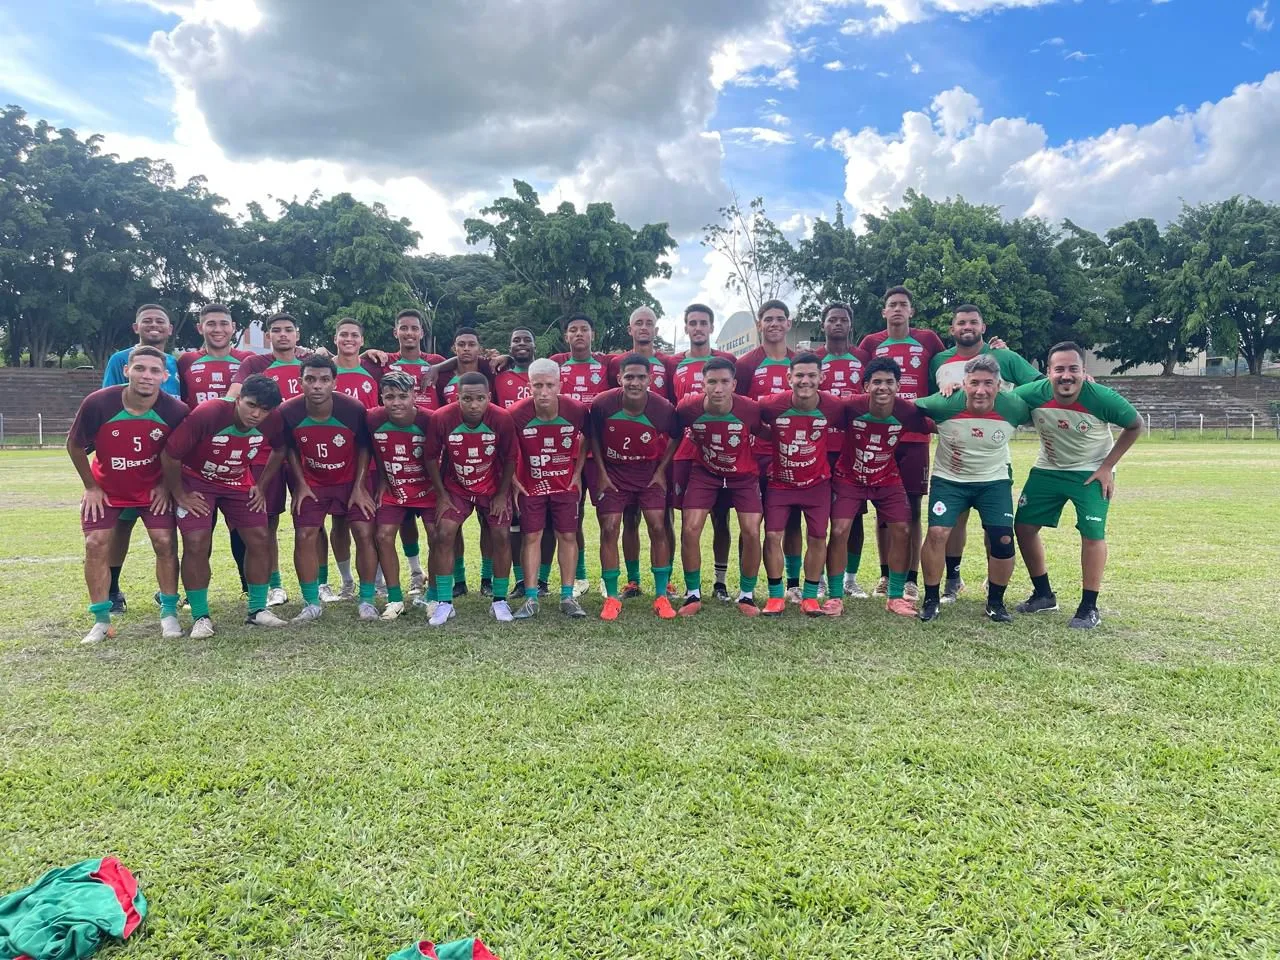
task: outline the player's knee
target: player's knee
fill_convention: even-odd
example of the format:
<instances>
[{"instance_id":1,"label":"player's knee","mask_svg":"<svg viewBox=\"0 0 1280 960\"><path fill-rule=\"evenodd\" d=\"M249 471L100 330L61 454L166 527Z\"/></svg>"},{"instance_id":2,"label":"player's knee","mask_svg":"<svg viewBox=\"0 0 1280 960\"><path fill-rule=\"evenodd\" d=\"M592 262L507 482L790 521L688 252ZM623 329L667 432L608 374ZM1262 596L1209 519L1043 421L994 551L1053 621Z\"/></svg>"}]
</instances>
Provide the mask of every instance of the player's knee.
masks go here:
<instances>
[{"instance_id":1,"label":"player's knee","mask_svg":"<svg viewBox=\"0 0 1280 960\"><path fill-rule=\"evenodd\" d=\"M1012 559L1015 555L1014 532L1013 527L1003 526L992 526L985 528L988 538L991 558L1002 560Z\"/></svg>"}]
</instances>

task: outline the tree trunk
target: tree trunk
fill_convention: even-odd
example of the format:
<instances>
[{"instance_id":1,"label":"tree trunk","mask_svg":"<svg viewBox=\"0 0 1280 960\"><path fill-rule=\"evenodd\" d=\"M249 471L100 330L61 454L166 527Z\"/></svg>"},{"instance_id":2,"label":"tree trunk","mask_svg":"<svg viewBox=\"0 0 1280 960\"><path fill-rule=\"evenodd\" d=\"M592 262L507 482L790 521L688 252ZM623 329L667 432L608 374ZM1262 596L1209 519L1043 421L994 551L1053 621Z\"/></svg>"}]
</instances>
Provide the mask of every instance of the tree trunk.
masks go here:
<instances>
[{"instance_id":1,"label":"tree trunk","mask_svg":"<svg viewBox=\"0 0 1280 960\"><path fill-rule=\"evenodd\" d=\"M1163 367L1160 375L1163 377L1169 377L1173 375L1175 364L1176 366L1177 346L1176 344L1169 347L1163 362Z\"/></svg>"}]
</instances>

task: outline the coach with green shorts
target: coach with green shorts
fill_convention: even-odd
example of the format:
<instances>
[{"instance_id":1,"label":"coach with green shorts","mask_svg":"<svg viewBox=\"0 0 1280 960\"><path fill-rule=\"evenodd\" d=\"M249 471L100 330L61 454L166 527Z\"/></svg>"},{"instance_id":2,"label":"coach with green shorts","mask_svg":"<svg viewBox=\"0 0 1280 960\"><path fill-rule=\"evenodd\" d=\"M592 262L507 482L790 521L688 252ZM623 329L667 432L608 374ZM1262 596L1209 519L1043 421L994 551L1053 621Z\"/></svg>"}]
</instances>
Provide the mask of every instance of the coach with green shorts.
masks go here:
<instances>
[{"instance_id":1,"label":"coach with green shorts","mask_svg":"<svg viewBox=\"0 0 1280 960\"><path fill-rule=\"evenodd\" d=\"M916 407L936 422L939 438L930 484L928 530L920 557L925 583L925 599L918 618L928 623L939 615L940 583L945 565L946 543L959 515L976 507L989 540L987 618L1003 624L1012 620L1003 599L1013 569L1014 543L1010 442L1018 426L1030 421L1029 407L1011 393L1001 392L1001 368L996 358L984 353L965 362L962 389L946 397L936 394L916 401Z\"/></svg>"},{"instance_id":2,"label":"coach with green shorts","mask_svg":"<svg viewBox=\"0 0 1280 960\"><path fill-rule=\"evenodd\" d=\"M1032 420L1040 437L1040 453L1024 485L1014 523L1018 545L1034 587L1030 598L1016 607L1021 614L1058 610L1058 602L1049 582L1040 528L1057 527L1064 507L1069 500L1074 506L1082 544L1081 555L1083 582L1082 599L1069 626L1089 630L1101 622L1097 601L1107 556L1106 521L1114 486L1114 468L1142 432L1142 417L1120 393L1086 379L1083 350L1071 341L1052 346L1047 360L1048 379L1028 384L1013 392L1032 409ZM1114 445L1110 425L1124 428Z\"/></svg>"}]
</instances>

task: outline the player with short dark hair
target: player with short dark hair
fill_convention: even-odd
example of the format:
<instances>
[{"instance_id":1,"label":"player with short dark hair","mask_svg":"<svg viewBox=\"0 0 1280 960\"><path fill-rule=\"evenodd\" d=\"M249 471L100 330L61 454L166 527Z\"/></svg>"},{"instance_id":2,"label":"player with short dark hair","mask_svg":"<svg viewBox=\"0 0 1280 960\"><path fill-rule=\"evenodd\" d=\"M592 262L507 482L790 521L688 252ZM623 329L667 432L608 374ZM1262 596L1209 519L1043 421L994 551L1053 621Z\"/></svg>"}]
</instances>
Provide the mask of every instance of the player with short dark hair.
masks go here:
<instances>
[{"instance_id":1,"label":"player with short dark hair","mask_svg":"<svg viewBox=\"0 0 1280 960\"><path fill-rule=\"evenodd\" d=\"M164 486L159 457L167 438L188 413L184 403L160 390L168 374L165 354L154 347L134 347L125 366L126 384L97 390L81 402L65 446L84 486L81 507L81 524L85 539L84 573L95 623L82 642L93 643L115 635L110 625L110 565L113 539L130 537L133 515L140 515L149 534L156 557L156 577L160 592L162 637L169 640L183 636L177 613L178 562L172 501Z\"/></svg>"},{"instance_id":2,"label":"player with short dark hair","mask_svg":"<svg viewBox=\"0 0 1280 960\"><path fill-rule=\"evenodd\" d=\"M138 339L137 343L118 350L109 358L104 371L102 387L126 385L128 379L126 370L131 352L138 346L148 346L159 350L165 358L166 378L162 385L163 392L175 397L181 397L181 387L177 359L166 351L166 346L172 334L172 324L168 312L159 304L147 303L137 308L132 329Z\"/></svg>"},{"instance_id":3,"label":"player with short dark hair","mask_svg":"<svg viewBox=\"0 0 1280 960\"><path fill-rule=\"evenodd\" d=\"M1018 545L1034 587L1030 598L1016 607L1020 613L1038 613L1057 609L1057 600L1049 581L1040 528L1057 526L1066 502L1073 503L1081 539L1082 599L1068 626L1079 629L1092 629L1102 622L1097 603L1107 556L1106 522L1114 489L1116 465L1142 433L1142 418L1128 400L1115 391L1087 379L1083 349L1073 342L1061 342L1050 349L1047 363L1048 379L1018 387L1013 394L1031 408L1031 419L1040 437L1040 453L1021 492L1014 524ZM1121 437L1113 442L1110 425L1122 427Z\"/></svg>"},{"instance_id":4,"label":"player with short dark hair","mask_svg":"<svg viewBox=\"0 0 1280 960\"><path fill-rule=\"evenodd\" d=\"M503 409L509 411L522 401L531 397L529 368L536 358L536 340L532 330L524 327L518 327L511 332L507 355L498 359L493 380L494 401ZM519 511L519 500L517 496L510 531L513 566L512 576L519 596L523 596L525 591L523 562L524 540L522 534ZM544 531L544 546L542 552L548 556L548 564L554 555L555 531ZM558 366L555 374L559 376Z\"/></svg>"}]
</instances>

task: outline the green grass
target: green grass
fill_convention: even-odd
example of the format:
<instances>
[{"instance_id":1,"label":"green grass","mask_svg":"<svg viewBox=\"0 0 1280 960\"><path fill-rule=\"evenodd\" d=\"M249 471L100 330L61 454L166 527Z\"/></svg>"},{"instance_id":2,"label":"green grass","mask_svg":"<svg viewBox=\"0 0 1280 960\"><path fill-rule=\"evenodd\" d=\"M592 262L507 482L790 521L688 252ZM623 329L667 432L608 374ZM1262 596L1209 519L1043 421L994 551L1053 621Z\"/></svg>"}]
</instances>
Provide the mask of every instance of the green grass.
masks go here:
<instances>
[{"instance_id":1,"label":"green grass","mask_svg":"<svg viewBox=\"0 0 1280 960\"><path fill-rule=\"evenodd\" d=\"M213 594L220 635L211 642L162 643L154 623L145 540L139 537L124 580L134 605L116 642L88 649L73 473L58 453L0 453L0 891L26 885L48 867L114 852L139 875L153 912L121 958L380 958L417 937L481 936L502 958L1273 957L1280 953L1278 678L1276 487L1280 444L1140 444L1121 470L1102 629L1085 635L1066 629L1064 613L1001 628L985 623L972 593L931 627L895 620L868 601L837 621L749 621L718 605L693 621L658 625L645 603L630 602L621 623L572 625L545 611L540 622L498 628L471 597L447 631L429 633L418 616L396 625L359 625L346 604L313 629L247 633L221 533ZM1077 599L1076 537L1069 528L1049 537L1051 568L1065 609ZM965 573L975 588L983 575L973 549ZM1016 444L1020 477L1035 447ZM1020 600L1028 583L1019 569L1010 594Z\"/></svg>"}]
</instances>

